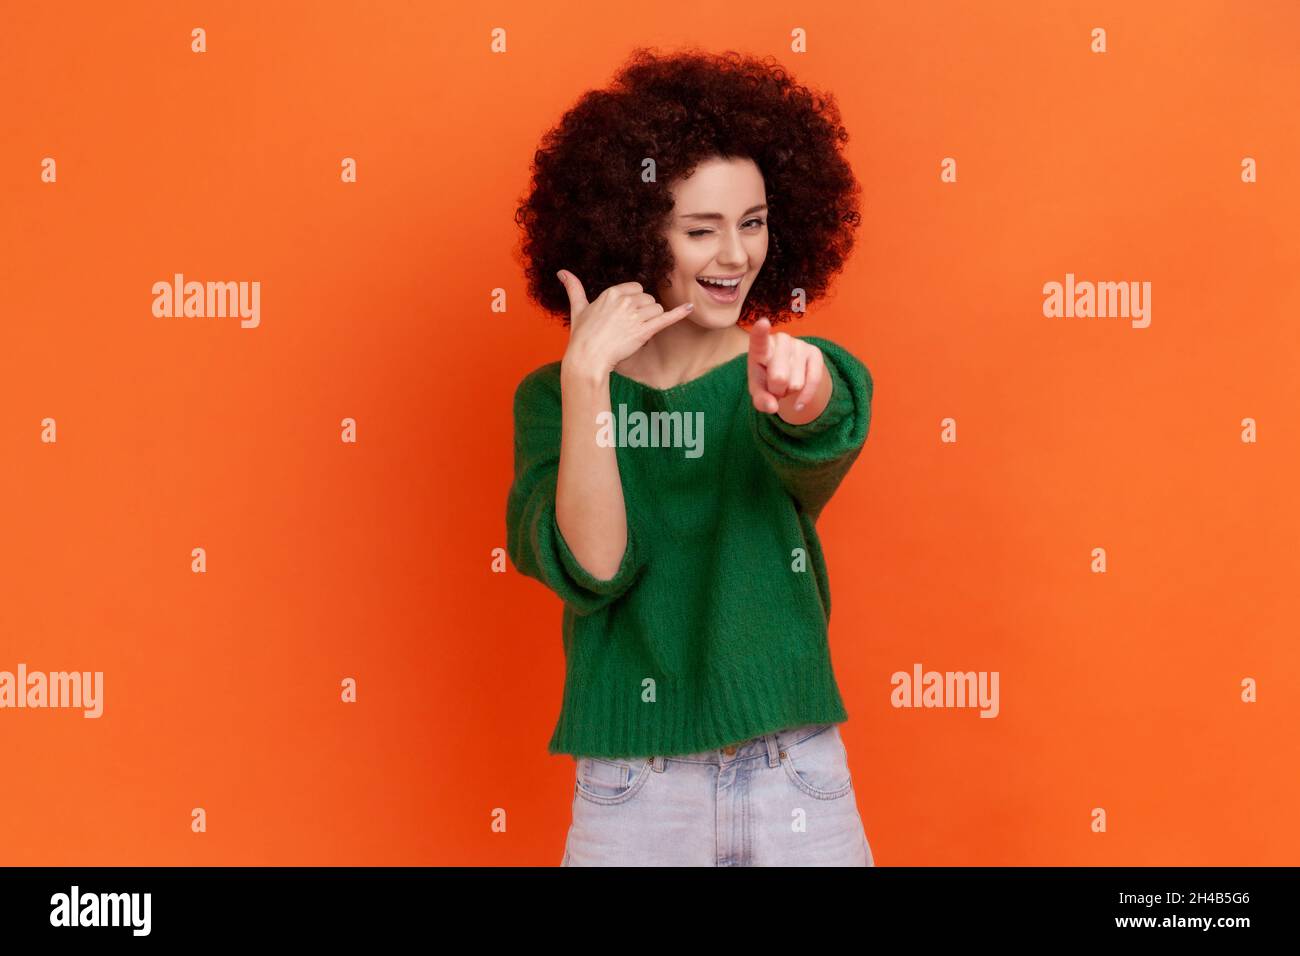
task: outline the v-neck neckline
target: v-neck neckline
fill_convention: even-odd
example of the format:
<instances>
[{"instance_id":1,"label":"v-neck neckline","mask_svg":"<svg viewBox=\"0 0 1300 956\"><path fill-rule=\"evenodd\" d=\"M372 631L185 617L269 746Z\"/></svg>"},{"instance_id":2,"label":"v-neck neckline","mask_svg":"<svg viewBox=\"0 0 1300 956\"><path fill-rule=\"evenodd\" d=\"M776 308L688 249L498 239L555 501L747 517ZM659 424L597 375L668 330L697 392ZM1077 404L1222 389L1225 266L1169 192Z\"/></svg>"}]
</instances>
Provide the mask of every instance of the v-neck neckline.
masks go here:
<instances>
[{"instance_id":1,"label":"v-neck neckline","mask_svg":"<svg viewBox=\"0 0 1300 956\"><path fill-rule=\"evenodd\" d=\"M622 374L615 370L611 370L611 375L631 384L649 393L660 395L672 394L691 387L710 379L742 360L746 359L748 352L744 351L707 370L694 378L667 388L657 388Z\"/></svg>"}]
</instances>

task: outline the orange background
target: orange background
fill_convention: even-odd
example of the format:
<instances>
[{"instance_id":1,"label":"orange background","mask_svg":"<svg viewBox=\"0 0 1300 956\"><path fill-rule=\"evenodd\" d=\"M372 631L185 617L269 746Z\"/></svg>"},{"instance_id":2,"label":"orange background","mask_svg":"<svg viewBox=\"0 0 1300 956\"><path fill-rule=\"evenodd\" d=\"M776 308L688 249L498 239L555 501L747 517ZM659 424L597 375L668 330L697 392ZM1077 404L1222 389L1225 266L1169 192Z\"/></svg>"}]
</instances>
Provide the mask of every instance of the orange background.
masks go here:
<instances>
[{"instance_id":1,"label":"orange background","mask_svg":"<svg viewBox=\"0 0 1300 956\"><path fill-rule=\"evenodd\" d=\"M819 523L833 588L832 656L851 719L841 728L877 864L1290 864L1300 850L1298 422L1300 402L1300 133L1293 117L1300 77L1300 9L1293 3L573 3L508 5L173 3L7 4L0 40L2 233L0 670L104 670L104 717L57 710L0 711L0 864L558 865L570 816L574 762L545 752L562 697L561 603L535 580L490 571L511 476L512 390L526 372L563 354L567 332L525 299L512 214L540 135L583 90L605 84L632 46L695 43L777 56L802 81L836 94L864 192L860 243L833 296L788 330L840 341L872 369L876 398L868 446ZM889 675L912 667L1001 672L1001 714L891 708ZM1042 285L1077 278L1152 282L1153 323L1042 317ZM151 315L153 281L261 281L262 324ZM1243 417L1259 421L1258 445L1239 441ZM1109 573L1090 573L1092 548L1107 548ZM808 53L789 52L791 28L808 30ZM340 183L340 160L356 157L359 182ZM342 418L358 420L358 444L339 442ZM58 444L39 442L43 417L58 420ZM1258 160L1259 183L1240 182L1242 157ZM208 573L190 572L191 548L207 548ZM357 704L338 701L345 676L359 681ZM958 182L939 182L942 157L958 160ZM1245 676L1259 681L1259 703L1239 701ZM1108 833L1090 832L1091 808L1107 809ZM58 184L39 181L44 156L58 161ZM1107 29L1109 53L1089 52L1095 26ZM507 54L488 51L496 26L508 29ZM191 808L207 809L207 833L190 832ZM207 29L207 53L190 52L192 27ZM960 441L940 443L940 422L951 415ZM507 290L509 312L489 311L495 287ZM507 810L507 832L491 832L493 808Z\"/></svg>"}]
</instances>

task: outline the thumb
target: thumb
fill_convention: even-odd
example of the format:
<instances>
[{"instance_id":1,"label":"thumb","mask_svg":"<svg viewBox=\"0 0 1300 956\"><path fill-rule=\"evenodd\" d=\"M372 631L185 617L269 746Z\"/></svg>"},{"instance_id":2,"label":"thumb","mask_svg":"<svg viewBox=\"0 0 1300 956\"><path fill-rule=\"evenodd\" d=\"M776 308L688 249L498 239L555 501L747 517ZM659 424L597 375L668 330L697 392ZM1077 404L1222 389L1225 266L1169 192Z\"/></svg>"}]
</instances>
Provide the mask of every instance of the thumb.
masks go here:
<instances>
[{"instance_id":1,"label":"thumb","mask_svg":"<svg viewBox=\"0 0 1300 956\"><path fill-rule=\"evenodd\" d=\"M557 276L565 287L569 299L571 312L571 320L577 317L589 304L581 281L574 275L566 270L557 271Z\"/></svg>"}]
</instances>

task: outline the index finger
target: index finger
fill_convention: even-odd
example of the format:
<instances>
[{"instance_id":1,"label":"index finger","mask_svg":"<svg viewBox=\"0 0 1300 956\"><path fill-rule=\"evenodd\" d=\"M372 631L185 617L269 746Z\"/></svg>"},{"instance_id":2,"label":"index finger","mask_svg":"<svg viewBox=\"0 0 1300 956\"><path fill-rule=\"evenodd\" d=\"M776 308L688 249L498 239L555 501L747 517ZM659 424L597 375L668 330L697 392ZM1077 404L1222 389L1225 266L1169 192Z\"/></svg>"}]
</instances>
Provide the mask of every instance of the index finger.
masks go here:
<instances>
[{"instance_id":1,"label":"index finger","mask_svg":"<svg viewBox=\"0 0 1300 956\"><path fill-rule=\"evenodd\" d=\"M617 284L609 287L605 290L609 298L613 298L618 296L643 292L643 287L639 282L631 281Z\"/></svg>"},{"instance_id":2,"label":"index finger","mask_svg":"<svg viewBox=\"0 0 1300 956\"><path fill-rule=\"evenodd\" d=\"M768 318L761 318L754 325L750 334L749 353L750 362L765 366L771 358L772 345L770 333L771 327Z\"/></svg>"}]
</instances>

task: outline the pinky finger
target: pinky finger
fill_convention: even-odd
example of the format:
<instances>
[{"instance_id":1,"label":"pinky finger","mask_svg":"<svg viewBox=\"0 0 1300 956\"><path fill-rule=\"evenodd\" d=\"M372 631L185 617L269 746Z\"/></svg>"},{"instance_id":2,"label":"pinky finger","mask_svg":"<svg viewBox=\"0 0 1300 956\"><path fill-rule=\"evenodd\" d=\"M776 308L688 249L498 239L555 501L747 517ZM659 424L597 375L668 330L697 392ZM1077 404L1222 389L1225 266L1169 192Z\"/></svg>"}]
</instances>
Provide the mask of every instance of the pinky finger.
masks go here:
<instances>
[{"instance_id":1,"label":"pinky finger","mask_svg":"<svg viewBox=\"0 0 1300 956\"><path fill-rule=\"evenodd\" d=\"M693 303L686 303L646 321L643 326L647 340L668 326L684 318L692 312L694 307Z\"/></svg>"}]
</instances>

